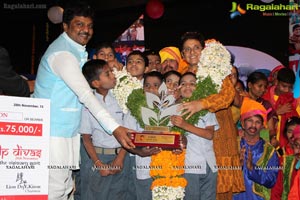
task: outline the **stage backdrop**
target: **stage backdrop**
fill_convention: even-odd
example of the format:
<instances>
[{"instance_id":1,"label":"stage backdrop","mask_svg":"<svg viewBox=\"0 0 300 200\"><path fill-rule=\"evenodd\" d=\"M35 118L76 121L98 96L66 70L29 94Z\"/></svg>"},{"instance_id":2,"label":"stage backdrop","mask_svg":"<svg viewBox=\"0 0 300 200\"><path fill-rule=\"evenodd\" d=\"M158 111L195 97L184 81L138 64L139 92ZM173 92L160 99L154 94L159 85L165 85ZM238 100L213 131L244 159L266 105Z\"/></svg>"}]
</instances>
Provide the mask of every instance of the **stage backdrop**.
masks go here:
<instances>
[{"instance_id":1,"label":"stage backdrop","mask_svg":"<svg viewBox=\"0 0 300 200\"><path fill-rule=\"evenodd\" d=\"M258 70L262 72L268 77L273 68L278 67L276 66L282 65L282 63L270 55L261 51L254 49L245 47L237 46L226 46L227 49L233 54L235 58L234 65L239 68L238 69L239 73L239 78L243 81L245 86L246 86L246 84L247 76L251 73L256 70Z\"/></svg>"}]
</instances>

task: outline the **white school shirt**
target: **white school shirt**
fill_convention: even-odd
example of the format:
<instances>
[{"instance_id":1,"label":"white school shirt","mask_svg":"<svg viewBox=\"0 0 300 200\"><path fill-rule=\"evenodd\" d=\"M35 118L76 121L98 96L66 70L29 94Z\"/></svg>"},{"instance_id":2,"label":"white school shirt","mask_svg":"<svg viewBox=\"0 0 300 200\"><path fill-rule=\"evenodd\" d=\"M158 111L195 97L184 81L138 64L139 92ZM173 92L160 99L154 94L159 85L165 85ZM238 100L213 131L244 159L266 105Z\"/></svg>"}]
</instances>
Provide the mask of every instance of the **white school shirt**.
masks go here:
<instances>
[{"instance_id":1,"label":"white school shirt","mask_svg":"<svg viewBox=\"0 0 300 200\"><path fill-rule=\"evenodd\" d=\"M216 164L216 160L213 145L213 140L209 140L188 132L187 133L187 146L185 162L185 173L194 174L206 174L206 162L212 171L212 172L216 172L217 171ZM206 115L200 118L196 126L200 128L204 128L208 126L214 126L215 131L219 129L219 127L215 114L213 113L208 112Z\"/></svg>"},{"instance_id":2,"label":"white school shirt","mask_svg":"<svg viewBox=\"0 0 300 200\"><path fill-rule=\"evenodd\" d=\"M82 110L82 112L81 123L79 131L82 134L88 134L92 135L92 141L93 145L97 147L108 148L117 148L121 147L121 146L114 136L107 133L94 117L85 106ZM123 124L123 121L124 115L117 101L111 92L110 90L103 101L103 95L96 93L95 94L96 97L100 103L101 106L107 110L109 114L113 117L115 121L121 125Z\"/></svg>"},{"instance_id":3,"label":"white school shirt","mask_svg":"<svg viewBox=\"0 0 300 200\"><path fill-rule=\"evenodd\" d=\"M150 173L150 167L151 157L142 157L130 153L129 155L131 156L135 156L136 164L135 168L136 170L136 177L141 180L151 178ZM130 112L129 112L125 115L124 122L124 126L131 129L138 131L143 131L143 130L139 125L135 118L132 116Z\"/></svg>"}]
</instances>

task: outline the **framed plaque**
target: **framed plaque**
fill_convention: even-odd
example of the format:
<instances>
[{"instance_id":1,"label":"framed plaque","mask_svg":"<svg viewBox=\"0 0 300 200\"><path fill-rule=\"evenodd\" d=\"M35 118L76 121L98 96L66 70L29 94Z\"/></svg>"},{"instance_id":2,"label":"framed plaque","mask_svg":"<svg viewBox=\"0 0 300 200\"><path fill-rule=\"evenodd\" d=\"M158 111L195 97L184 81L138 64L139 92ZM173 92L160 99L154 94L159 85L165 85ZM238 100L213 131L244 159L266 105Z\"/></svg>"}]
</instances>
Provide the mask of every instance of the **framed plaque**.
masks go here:
<instances>
[{"instance_id":1,"label":"framed plaque","mask_svg":"<svg viewBox=\"0 0 300 200\"><path fill-rule=\"evenodd\" d=\"M164 149L177 149L181 148L180 144L181 140L181 135L177 134L173 134L170 132L156 132L146 131L144 132L131 132L131 139L135 146L140 147L147 147L145 146L154 147L160 147Z\"/></svg>"}]
</instances>

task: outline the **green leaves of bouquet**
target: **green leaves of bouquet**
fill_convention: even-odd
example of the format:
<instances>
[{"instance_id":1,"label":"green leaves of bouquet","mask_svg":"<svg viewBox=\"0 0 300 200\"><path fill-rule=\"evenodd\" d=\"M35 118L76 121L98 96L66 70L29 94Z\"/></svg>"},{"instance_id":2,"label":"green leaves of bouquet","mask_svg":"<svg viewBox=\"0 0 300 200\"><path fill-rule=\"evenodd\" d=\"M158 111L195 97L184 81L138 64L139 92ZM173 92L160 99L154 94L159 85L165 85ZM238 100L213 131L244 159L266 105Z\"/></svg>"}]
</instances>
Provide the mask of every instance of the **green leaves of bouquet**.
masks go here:
<instances>
[{"instance_id":1,"label":"green leaves of bouquet","mask_svg":"<svg viewBox=\"0 0 300 200\"><path fill-rule=\"evenodd\" d=\"M143 89L134 89L131 94L128 96L126 105L130 111L132 116L136 119L139 125L143 128L145 127L145 125L142 119L141 112L142 107L148 106L147 105L146 98Z\"/></svg>"},{"instance_id":2,"label":"green leaves of bouquet","mask_svg":"<svg viewBox=\"0 0 300 200\"><path fill-rule=\"evenodd\" d=\"M185 98L184 97L183 102L190 102L195 100L199 100L213 94L217 93L217 86L212 80L210 76L208 76L202 80L198 80L196 87L191 97L189 98ZM188 119L186 121L191 124L196 125L194 124L198 123L200 117L205 115L209 111L205 110L201 110L203 111L198 112L193 115ZM177 127L173 127L172 130L175 131L179 131L180 133L184 133L184 129L183 131L182 129ZM188 116L186 115L182 117L185 119Z\"/></svg>"},{"instance_id":3,"label":"green leaves of bouquet","mask_svg":"<svg viewBox=\"0 0 300 200\"><path fill-rule=\"evenodd\" d=\"M151 93L145 92L141 89L135 90L130 94L127 100L127 104L126 104L132 115L138 122L143 129L146 125L153 126L171 126L170 119L170 115L177 115L177 106L179 106L175 104L175 99L173 95L167 95L167 86L163 83L158 90L159 96Z\"/></svg>"},{"instance_id":4,"label":"green leaves of bouquet","mask_svg":"<svg viewBox=\"0 0 300 200\"><path fill-rule=\"evenodd\" d=\"M177 106L169 110L172 112L165 111L165 115L161 113L164 108L162 110L162 107L166 99L167 98L161 98L158 104L159 97L153 98L152 94L147 96L152 96L152 100L148 100L148 104L147 102L146 95L142 89L137 89L132 91L127 100L127 104L126 104L132 115L143 129L145 126L145 119L143 120L142 112L148 112L148 116L150 116L149 120L147 125L156 126L170 126L170 121L169 117L174 114L174 115L178 115L181 113L175 113L174 110L177 110ZM195 90L190 98L184 98L182 102L188 102L201 99L206 97L212 94L217 93L216 84L213 83L212 79L208 76L202 80L198 80ZM204 110L196 113L187 120L188 123L195 125L199 120L200 116L204 116L208 111ZM173 126L170 131L179 131L182 135L185 131L183 129ZM171 105L169 100L167 107ZM161 89L160 91L167 92ZM156 118L155 115L160 115ZM165 96L162 93L161 96ZM184 118L187 116L183 116ZM153 106L150 105L153 104Z\"/></svg>"}]
</instances>

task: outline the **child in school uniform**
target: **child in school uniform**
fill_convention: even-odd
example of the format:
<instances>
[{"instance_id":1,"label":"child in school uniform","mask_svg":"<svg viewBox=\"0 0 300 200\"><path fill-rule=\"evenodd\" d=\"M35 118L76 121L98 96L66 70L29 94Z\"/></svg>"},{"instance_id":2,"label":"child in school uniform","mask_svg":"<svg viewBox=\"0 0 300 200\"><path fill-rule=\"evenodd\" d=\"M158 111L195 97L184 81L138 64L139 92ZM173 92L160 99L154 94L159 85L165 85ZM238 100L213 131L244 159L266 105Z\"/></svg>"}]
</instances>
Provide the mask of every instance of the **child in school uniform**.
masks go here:
<instances>
[{"instance_id":1,"label":"child in school uniform","mask_svg":"<svg viewBox=\"0 0 300 200\"><path fill-rule=\"evenodd\" d=\"M129 170L129 159L126 150L123 149L114 136L108 134L105 129L104 130L87 108L83 108L80 128L80 132L82 135L84 145L91 160L81 165L87 165L80 170L88 170L84 174L88 175L87 179L88 185L86 191L82 191L82 199L87 199L91 200L95 199L107 199L114 200L125 199L126 191L125 184L126 186L126 175ZM116 79L106 61L97 59L88 61L83 67L83 74L92 88L95 90L95 95L99 101L109 112L119 124L123 124L124 115L116 100L110 90L116 85Z\"/></svg>"},{"instance_id":2,"label":"child in school uniform","mask_svg":"<svg viewBox=\"0 0 300 200\"><path fill-rule=\"evenodd\" d=\"M151 156L156 154L162 151L156 147L143 147L141 148L136 148L128 151L131 151L130 158L130 174L128 177L128 190L126 200L152 200L152 194L151 189L152 179L149 173L150 169ZM145 74L144 77L143 88L144 92L154 93L152 94L158 95L158 90L163 81L163 77L161 73L156 71L152 71ZM139 131L144 131L139 125L136 120L129 112L125 117L124 121L124 125L129 128Z\"/></svg>"},{"instance_id":3,"label":"child in school uniform","mask_svg":"<svg viewBox=\"0 0 300 200\"><path fill-rule=\"evenodd\" d=\"M172 124L183 129L187 131L187 146L185 162L185 172L184 176L188 182L188 184L185 189L185 199L188 200L194 199L203 200L216 200L217 171L216 160L214 151L213 146L213 141L214 131L218 129L219 127L215 114L208 112L207 114L201 117L196 125L190 124L185 121L181 116L172 116L171 119ZM192 93L196 88L196 76L192 72L188 72L183 74L180 80L180 93L183 98L187 98L191 97Z\"/></svg>"}]
</instances>

